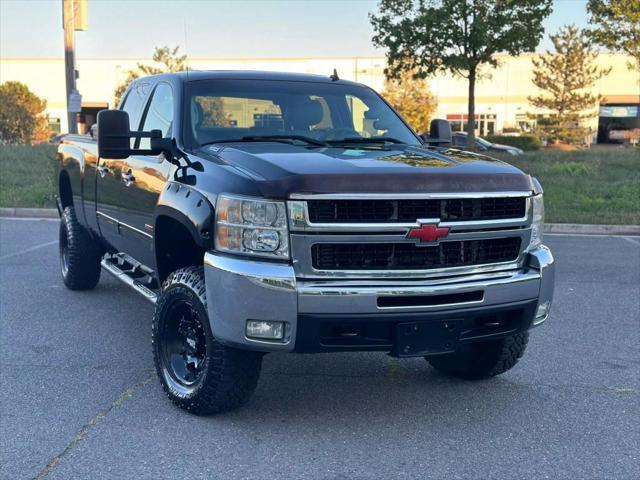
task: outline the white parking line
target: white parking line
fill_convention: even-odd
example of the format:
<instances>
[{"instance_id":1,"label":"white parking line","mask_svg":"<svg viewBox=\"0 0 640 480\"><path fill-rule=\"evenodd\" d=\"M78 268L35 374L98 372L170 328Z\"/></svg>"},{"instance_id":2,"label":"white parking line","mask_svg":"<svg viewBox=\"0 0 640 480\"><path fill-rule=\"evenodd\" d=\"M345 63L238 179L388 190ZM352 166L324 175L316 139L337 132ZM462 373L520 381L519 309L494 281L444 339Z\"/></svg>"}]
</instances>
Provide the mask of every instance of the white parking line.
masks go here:
<instances>
[{"instance_id":1,"label":"white parking line","mask_svg":"<svg viewBox=\"0 0 640 480\"><path fill-rule=\"evenodd\" d=\"M640 246L640 240L637 239L640 237L633 237L623 236L625 237L621 237L625 240L636 245Z\"/></svg>"},{"instance_id":2,"label":"white parking line","mask_svg":"<svg viewBox=\"0 0 640 480\"><path fill-rule=\"evenodd\" d=\"M2 256L0 256L0 261L16 256L17 256L37 250L58 243L58 240L54 240L49 242L37 245L33 247L9 254Z\"/></svg>"}]
</instances>

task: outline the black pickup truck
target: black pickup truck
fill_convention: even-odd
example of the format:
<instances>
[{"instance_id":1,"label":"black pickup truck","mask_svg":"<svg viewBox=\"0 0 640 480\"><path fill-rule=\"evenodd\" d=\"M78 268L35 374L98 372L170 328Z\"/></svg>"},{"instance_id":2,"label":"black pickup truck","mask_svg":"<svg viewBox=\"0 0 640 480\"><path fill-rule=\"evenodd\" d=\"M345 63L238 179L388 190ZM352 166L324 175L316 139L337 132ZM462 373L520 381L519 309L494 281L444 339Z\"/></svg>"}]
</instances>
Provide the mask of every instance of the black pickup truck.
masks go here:
<instances>
[{"instance_id":1,"label":"black pickup truck","mask_svg":"<svg viewBox=\"0 0 640 480\"><path fill-rule=\"evenodd\" d=\"M229 410L247 401L257 385L263 354L277 351L303 353L350 351L382 351L398 357L421 356L443 373L466 379L488 378L510 370L524 353L530 329L547 319L553 295L554 260L542 241L543 201L540 183L515 168L492 158L450 148L451 133L446 122L434 121L428 142L423 141L373 89L332 76L252 72L189 72L140 78L130 85L119 109L99 112L97 142L88 137L67 136L59 147L57 172L61 270L65 285L72 290L94 289L103 268L153 303L152 348L159 379L172 402L187 410L201 415Z\"/></svg>"}]
</instances>

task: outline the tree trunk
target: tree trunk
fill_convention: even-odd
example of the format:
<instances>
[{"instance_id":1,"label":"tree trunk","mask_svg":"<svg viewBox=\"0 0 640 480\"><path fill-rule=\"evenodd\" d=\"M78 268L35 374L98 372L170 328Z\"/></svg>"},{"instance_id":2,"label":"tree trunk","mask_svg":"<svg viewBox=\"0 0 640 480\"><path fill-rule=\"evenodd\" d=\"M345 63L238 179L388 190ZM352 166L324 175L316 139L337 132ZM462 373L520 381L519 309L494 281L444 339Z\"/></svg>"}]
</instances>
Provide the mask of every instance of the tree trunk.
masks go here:
<instances>
[{"instance_id":1,"label":"tree trunk","mask_svg":"<svg viewBox=\"0 0 640 480\"><path fill-rule=\"evenodd\" d=\"M474 67L469 70L468 101L468 111L467 134L467 148L472 151L476 151L475 138L475 92L476 72L476 68Z\"/></svg>"}]
</instances>

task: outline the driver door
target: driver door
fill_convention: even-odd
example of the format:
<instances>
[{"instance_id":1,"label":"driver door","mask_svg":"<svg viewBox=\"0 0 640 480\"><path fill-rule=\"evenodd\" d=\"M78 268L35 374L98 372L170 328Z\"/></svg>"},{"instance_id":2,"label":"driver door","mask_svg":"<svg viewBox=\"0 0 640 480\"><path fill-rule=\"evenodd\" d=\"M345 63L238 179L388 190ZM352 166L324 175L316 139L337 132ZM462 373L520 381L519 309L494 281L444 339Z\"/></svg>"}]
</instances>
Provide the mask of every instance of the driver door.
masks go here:
<instances>
[{"instance_id":1,"label":"driver door","mask_svg":"<svg viewBox=\"0 0 640 480\"><path fill-rule=\"evenodd\" d=\"M124 160L122 174L124 179L120 191L121 206L119 210L120 232L125 252L143 264L152 268L155 264L153 243L155 222L155 211L161 191L167 182L173 165L165 159L165 154L153 155L133 155ZM140 131L160 130L164 138L171 138L174 118L174 101L172 88L168 83L160 82L154 88L143 114L140 126ZM150 149L150 138L140 138L135 148Z\"/></svg>"},{"instance_id":2,"label":"driver door","mask_svg":"<svg viewBox=\"0 0 640 480\"><path fill-rule=\"evenodd\" d=\"M122 211L127 202L123 199L122 195L125 190L125 179L127 159L119 159L99 158L96 173L96 213L98 226L102 236L115 251L126 252L126 245L121 234L120 223L122 216ZM138 130L141 116L150 88L150 83L143 81L137 81L132 84L127 93L120 109L125 111L129 114L131 130Z\"/></svg>"}]
</instances>

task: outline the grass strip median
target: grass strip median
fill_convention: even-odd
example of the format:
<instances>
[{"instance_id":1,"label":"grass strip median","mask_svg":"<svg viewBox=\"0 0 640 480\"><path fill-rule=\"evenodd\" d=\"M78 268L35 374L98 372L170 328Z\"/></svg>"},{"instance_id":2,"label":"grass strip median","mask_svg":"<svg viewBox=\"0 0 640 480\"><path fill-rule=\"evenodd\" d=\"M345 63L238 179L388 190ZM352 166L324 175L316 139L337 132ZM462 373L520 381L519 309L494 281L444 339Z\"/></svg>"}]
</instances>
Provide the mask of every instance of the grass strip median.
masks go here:
<instances>
[{"instance_id":1,"label":"grass strip median","mask_svg":"<svg viewBox=\"0 0 640 480\"><path fill-rule=\"evenodd\" d=\"M56 147L52 145L0 145L0 207L55 207L54 196L57 190L54 180Z\"/></svg>"},{"instance_id":2,"label":"grass strip median","mask_svg":"<svg viewBox=\"0 0 640 480\"><path fill-rule=\"evenodd\" d=\"M545 196L545 222L552 223L640 225L640 149L605 148L595 148L587 151L564 152L543 150L528 152L520 156L500 157L505 161L538 178L543 187Z\"/></svg>"},{"instance_id":3,"label":"grass strip median","mask_svg":"<svg viewBox=\"0 0 640 480\"><path fill-rule=\"evenodd\" d=\"M595 148L587 151L566 152L542 150L529 152L517 157L501 156L503 160L538 178L543 186L545 193L546 222L553 223L640 225L640 149ZM21 145L0 145L0 207L54 207L54 196L57 189L54 178L56 146L48 145L25 146Z\"/></svg>"}]
</instances>

